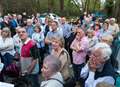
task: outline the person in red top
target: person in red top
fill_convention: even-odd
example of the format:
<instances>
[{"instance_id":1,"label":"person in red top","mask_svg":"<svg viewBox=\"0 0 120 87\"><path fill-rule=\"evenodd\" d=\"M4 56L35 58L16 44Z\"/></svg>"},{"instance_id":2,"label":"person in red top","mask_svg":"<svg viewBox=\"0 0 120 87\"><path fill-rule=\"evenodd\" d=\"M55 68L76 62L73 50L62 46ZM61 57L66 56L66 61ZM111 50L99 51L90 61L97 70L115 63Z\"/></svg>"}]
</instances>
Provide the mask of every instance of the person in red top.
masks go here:
<instances>
[{"instance_id":1,"label":"person in red top","mask_svg":"<svg viewBox=\"0 0 120 87\"><path fill-rule=\"evenodd\" d=\"M20 58L21 68L21 74L27 76L30 81L31 81L32 85L32 87L39 87L39 81L38 76L39 78L38 74L39 70L38 58L38 54L36 53L39 53L35 51L37 51L37 47L35 42L31 39L28 37L27 33L25 28L21 28L18 30L18 34L23 44L21 48Z\"/></svg>"}]
</instances>

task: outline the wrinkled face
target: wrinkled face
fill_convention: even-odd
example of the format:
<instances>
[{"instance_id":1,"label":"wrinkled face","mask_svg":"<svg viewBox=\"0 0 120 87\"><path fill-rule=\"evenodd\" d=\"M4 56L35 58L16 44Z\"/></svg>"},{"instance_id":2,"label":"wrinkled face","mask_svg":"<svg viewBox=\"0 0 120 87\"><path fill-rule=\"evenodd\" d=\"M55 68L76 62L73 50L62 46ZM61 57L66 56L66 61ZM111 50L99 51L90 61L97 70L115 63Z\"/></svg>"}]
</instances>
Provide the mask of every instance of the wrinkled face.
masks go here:
<instances>
[{"instance_id":1,"label":"wrinkled face","mask_svg":"<svg viewBox=\"0 0 120 87\"><path fill-rule=\"evenodd\" d=\"M22 28L18 30L18 34L21 40L25 40L27 37L27 33L25 29L23 28Z\"/></svg>"},{"instance_id":2,"label":"wrinkled face","mask_svg":"<svg viewBox=\"0 0 120 87\"><path fill-rule=\"evenodd\" d=\"M57 30L57 26L58 27L56 23L54 21L53 23L52 21L51 26L52 31L53 31Z\"/></svg>"},{"instance_id":3,"label":"wrinkled face","mask_svg":"<svg viewBox=\"0 0 120 87\"><path fill-rule=\"evenodd\" d=\"M101 49L98 49L94 51L93 50L90 56L90 62L96 65L98 70L100 68L101 68L105 62L104 58L103 58Z\"/></svg>"},{"instance_id":4,"label":"wrinkled face","mask_svg":"<svg viewBox=\"0 0 120 87\"><path fill-rule=\"evenodd\" d=\"M46 79L49 79L52 74L51 72L52 72L48 64L48 62L44 62L43 65L42 69L41 69L43 77Z\"/></svg>"}]
</instances>

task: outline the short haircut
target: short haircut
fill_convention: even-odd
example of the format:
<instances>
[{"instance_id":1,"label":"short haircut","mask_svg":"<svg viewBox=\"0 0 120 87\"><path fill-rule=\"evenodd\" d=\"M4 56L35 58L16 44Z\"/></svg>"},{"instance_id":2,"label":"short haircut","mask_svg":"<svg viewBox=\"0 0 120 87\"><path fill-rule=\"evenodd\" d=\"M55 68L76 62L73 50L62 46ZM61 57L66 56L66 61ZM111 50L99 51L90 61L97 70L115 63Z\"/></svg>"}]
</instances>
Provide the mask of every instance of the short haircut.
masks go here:
<instances>
[{"instance_id":1,"label":"short haircut","mask_svg":"<svg viewBox=\"0 0 120 87\"><path fill-rule=\"evenodd\" d=\"M99 43L98 43L94 46L93 50L101 49L102 53L102 55L105 59L106 60L110 59L110 57L112 53L112 51L109 45L105 43L101 42Z\"/></svg>"},{"instance_id":2,"label":"short haircut","mask_svg":"<svg viewBox=\"0 0 120 87\"><path fill-rule=\"evenodd\" d=\"M27 32L25 27L19 27L18 30L25 30L23 31Z\"/></svg>"},{"instance_id":3,"label":"short haircut","mask_svg":"<svg viewBox=\"0 0 120 87\"><path fill-rule=\"evenodd\" d=\"M52 38L53 41L57 41L59 44L61 48L63 48L65 43L64 39L59 37L52 37Z\"/></svg>"},{"instance_id":4,"label":"short haircut","mask_svg":"<svg viewBox=\"0 0 120 87\"><path fill-rule=\"evenodd\" d=\"M55 21L51 21L54 22L58 27L58 22L54 20Z\"/></svg>"},{"instance_id":5,"label":"short haircut","mask_svg":"<svg viewBox=\"0 0 120 87\"><path fill-rule=\"evenodd\" d=\"M47 63L49 68L50 68L53 73L58 72L60 70L61 66L61 61L56 57L52 55L48 55L46 58L45 56L44 63Z\"/></svg>"}]
</instances>

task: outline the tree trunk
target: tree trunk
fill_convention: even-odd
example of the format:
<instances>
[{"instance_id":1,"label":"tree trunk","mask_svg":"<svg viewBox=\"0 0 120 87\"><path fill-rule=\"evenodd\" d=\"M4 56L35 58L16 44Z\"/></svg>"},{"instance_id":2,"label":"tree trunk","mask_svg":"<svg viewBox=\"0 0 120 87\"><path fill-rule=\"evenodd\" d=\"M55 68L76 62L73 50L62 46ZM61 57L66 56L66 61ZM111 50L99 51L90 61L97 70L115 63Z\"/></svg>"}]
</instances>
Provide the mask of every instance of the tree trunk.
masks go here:
<instances>
[{"instance_id":1,"label":"tree trunk","mask_svg":"<svg viewBox=\"0 0 120 87\"><path fill-rule=\"evenodd\" d=\"M94 1L93 11L97 10L94 8L96 8L97 0Z\"/></svg>"},{"instance_id":2,"label":"tree trunk","mask_svg":"<svg viewBox=\"0 0 120 87\"><path fill-rule=\"evenodd\" d=\"M91 12L90 11L90 0L88 0L87 5L87 13Z\"/></svg>"},{"instance_id":3,"label":"tree trunk","mask_svg":"<svg viewBox=\"0 0 120 87\"><path fill-rule=\"evenodd\" d=\"M60 8L61 14L64 10L64 0L60 0Z\"/></svg>"},{"instance_id":4,"label":"tree trunk","mask_svg":"<svg viewBox=\"0 0 120 87\"><path fill-rule=\"evenodd\" d=\"M2 7L1 0L0 1L0 14L2 14Z\"/></svg>"},{"instance_id":5,"label":"tree trunk","mask_svg":"<svg viewBox=\"0 0 120 87\"><path fill-rule=\"evenodd\" d=\"M116 19L120 22L119 18L120 20L120 11L119 13L120 7L120 1L118 0L116 0L116 4L115 2L114 7L112 14L113 12L113 17L118 18Z\"/></svg>"},{"instance_id":6,"label":"tree trunk","mask_svg":"<svg viewBox=\"0 0 120 87\"><path fill-rule=\"evenodd\" d=\"M4 14L3 13L3 8L0 2L0 15Z\"/></svg>"},{"instance_id":7,"label":"tree trunk","mask_svg":"<svg viewBox=\"0 0 120 87\"><path fill-rule=\"evenodd\" d=\"M85 2L85 4L84 11L87 12L87 0Z\"/></svg>"},{"instance_id":8,"label":"tree trunk","mask_svg":"<svg viewBox=\"0 0 120 87\"><path fill-rule=\"evenodd\" d=\"M51 0L48 0L48 12L51 12Z\"/></svg>"}]
</instances>

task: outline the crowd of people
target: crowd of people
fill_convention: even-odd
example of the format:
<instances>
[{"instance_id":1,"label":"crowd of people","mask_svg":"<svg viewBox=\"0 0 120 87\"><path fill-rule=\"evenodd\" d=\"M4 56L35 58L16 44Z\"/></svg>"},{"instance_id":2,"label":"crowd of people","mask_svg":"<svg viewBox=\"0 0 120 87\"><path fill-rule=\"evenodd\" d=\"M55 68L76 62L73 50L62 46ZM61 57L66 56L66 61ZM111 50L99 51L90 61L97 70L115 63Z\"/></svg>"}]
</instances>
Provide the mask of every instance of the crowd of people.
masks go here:
<instances>
[{"instance_id":1,"label":"crowd of people","mask_svg":"<svg viewBox=\"0 0 120 87\"><path fill-rule=\"evenodd\" d=\"M62 17L58 20L52 18L46 17L44 24L39 15L28 17L25 13L21 15L22 14L10 14L0 17L0 81L6 82L5 78L8 74L9 77L8 69L12 64L16 64L14 66L18 67L18 75L22 76L26 76L31 82L31 87L73 87L73 85L65 85L71 78L75 81L77 85L81 85L81 87L114 87L116 80L116 72L120 72L120 56L119 58L120 52L120 31L119 26L115 18L106 18L108 19L96 18L93 14L89 14L85 12L75 23L70 22L64 17ZM12 66L12 74L15 71ZM40 78L41 73L43 78ZM15 63L18 62L18 64Z\"/></svg>"}]
</instances>

